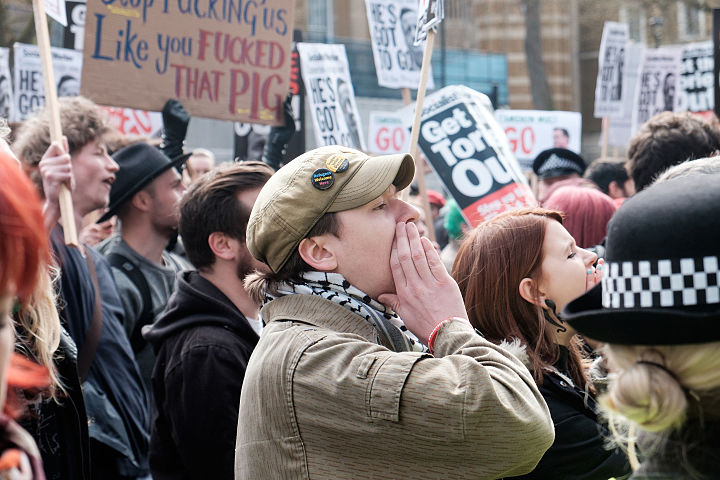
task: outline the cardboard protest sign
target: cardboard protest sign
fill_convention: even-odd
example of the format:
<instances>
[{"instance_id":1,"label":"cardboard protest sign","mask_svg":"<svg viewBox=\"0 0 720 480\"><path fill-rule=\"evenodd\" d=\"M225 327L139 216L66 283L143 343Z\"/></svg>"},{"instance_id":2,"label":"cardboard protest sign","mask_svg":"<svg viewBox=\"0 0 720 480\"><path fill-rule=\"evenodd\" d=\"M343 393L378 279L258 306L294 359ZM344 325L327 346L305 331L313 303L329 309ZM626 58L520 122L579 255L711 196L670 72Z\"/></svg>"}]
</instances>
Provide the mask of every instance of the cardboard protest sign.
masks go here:
<instances>
[{"instance_id":1,"label":"cardboard protest sign","mask_svg":"<svg viewBox=\"0 0 720 480\"><path fill-rule=\"evenodd\" d=\"M643 44L628 44L625 53L625 66L623 76L623 83L625 86L623 90L622 101L622 115L612 119L608 131L608 144L612 146L625 147L629 144L630 139L634 134L632 120L632 114L638 80L644 57L645 47Z\"/></svg>"},{"instance_id":2,"label":"cardboard protest sign","mask_svg":"<svg viewBox=\"0 0 720 480\"><path fill-rule=\"evenodd\" d=\"M406 121L400 113L394 112L388 112L374 111L370 113L369 123L368 146L369 152L380 155L409 152L410 133L406 126Z\"/></svg>"},{"instance_id":3,"label":"cardboard protest sign","mask_svg":"<svg viewBox=\"0 0 720 480\"><path fill-rule=\"evenodd\" d=\"M674 111L679 112L688 111L705 115L712 115L714 110L713 75L714 62L712 41L682 45L682 58L674 107Z\"/></svg>"},{"instance_id":4,"label":"cardboard protest sign","mask_svg":"<svg viewBox=\"0 0 720 480\"><path fill-rule=\"evenodd\" d=\"M674 47L646 49L637 83L632 116L633 131L635 131L651 117L663 111L673 111L678 80L681 57L681 49Z\"/></svg>"},{"instance_id":5,"label":"cardboard protest sign","mask_svg":"<svg viewBox=\"0 0 720 480\"><path fill-rule=\"evenodd\" d=\"M177 98L192 116L277 125L282 119L281 103L288 93L294 2L271 0L256 2L197 0L193 2L155 2L151 0L132 2L106 0L87 4L82 93L101 104L161 111L168 98Z\"/></svg>"},{"instance_id":6,"label":"cardboard protest sign","mask_svg":"<svg viewBox=\"0 0 720 480\"><path fill-rule=\"evenodd\" d=\"M39 51L37 46L17 43L14 46L14 66L15 108L14 121L22 121L33 112L43 107L45 103L45 98L42 69ZM66 96L75 96L79 94L82 65L82 53L74 50L52 47L51 51L54 76L57 83L57 92L59 97Z\"/></svg>"},{"instance_id":7,"label":"cardboard protest sign","mask_svg":"<svg viewBox=\"0 0 720 480\"><path fill-rule=\"evenodd\" d=\"M63 40L63 47L82 51L84 43L84 29L87 5L85 1L65 1L68 21L67 28L64 29Z\"/></svg>"},{"instance_id":8,"label":"cardboard protest sign","mask_svg":"<svg viewBox=\"0 0 720 480\"><path fill-rule=\"evenodd\" d=\"M424 42L419 45L414 45L414 38L417 22L417 0L366 0L366 7L372 45L374 61L379 85L390 88L417 88L419 84L424 48ZM431 70L428 75L428 88L434 88Z\"/></svg>"},{"instance_id":9,"label":"cardboard protest sign","mask_svg":"<svg viewBox=\"0 0 720 480\"><path fill-rule=\"evenodd\" d=\"M351 80L345 47L341 44L321 44L299 43L298 50L300 57L302 77L309 100L316 140L319 146L332 145L342 145L362 150L366 150L362 127Z\"/></svg>"},{"instance_id":10,"label":"cardboard protest sign","mask_svg":"<svg viewBox=\"0 0 720 480\"><path fill-rule=\"evenodd\" d=\"M531 170L533 161L538 154L544 150L556 147L569 149L580 154L581 142L581 131L582 115L576 112L556 111L510 110L496 110L495 117L507 136L512 151L523 170Z\"/></svg>"},{"instance_id":11,"label":"cardboard protest sign","mask_svg":"<svg viewBox=\"0 0 720 480\"><path fill-rule=\"evenodd\" d=\"M8 48L0 48L0 118L3 118L7 120L11 119L13 112L14 104L11 73L9 66L9 55L10 53Z\"/></svg>"},{"instance_id":12,"label":"cardboard protest sign","mask_svg":"<svg viewBox=\"0 0 720 480\"><path fill-rule=\"evenodd\" d=\"M67 26L66 6L64 0L44 0L45 13L52 18L62 25Z\"/></svg>"},{"instance_id":13,"label":"cardboard protest sign","mask_svg":"<svg viewBox=\"0 0 720 480\"><path fill-rule=\"evenodd\" d=\"M595 105L594 114L596 118L621 116L622 108L622 97L624 85L623 74L625 66L625 52L629 37L628 25L615 22L605 22L600 46L598 62L598 73L595 92Z\"/></svg>"},{"instance_id":14,"label":"cardboard protest sign","mask_svg":"<svg viewBox=\"0 0 720 480\"><path fill-rule=\"evenodd\" d=\"M444 18L444 0L418 0L418 16L414 42L415 45L421 45L427 37L427 33L431 30L435 30Z\"/></svg>"},{"instance_id":15,"label":"cardboard protest sign","mask_svg":"<svg viewBox=\"0 0 720 480\"><path fill-rule=\"evenodd\" d=\"M488 98L466 87L450 86L428 96L423 109L419 140L419 146L450 194L455 199L468 222L474 226L508 209L535 205L536 201L511 151L502 129L495 119Z\"/></svg>"}]
</instances>

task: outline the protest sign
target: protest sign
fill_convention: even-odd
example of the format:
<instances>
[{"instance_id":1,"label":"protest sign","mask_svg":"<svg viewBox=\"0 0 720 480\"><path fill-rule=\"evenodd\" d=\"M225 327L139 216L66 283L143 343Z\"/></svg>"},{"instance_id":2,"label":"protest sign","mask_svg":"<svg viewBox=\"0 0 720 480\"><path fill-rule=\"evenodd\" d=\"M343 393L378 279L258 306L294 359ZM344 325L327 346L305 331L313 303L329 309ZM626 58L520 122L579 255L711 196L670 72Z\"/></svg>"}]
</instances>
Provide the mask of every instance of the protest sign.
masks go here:
<instances>
[{"instance_id":1,"label":"protest sign","mask_svg":"<svg viewBox=\"0 0 720 480\"><path fill-rule=\"evenodd\" d=\"M570 149L578 154L581 150L581 129L582 115L576 112L556 111L510 110L496 110L495 117L507 136L512 151L523 170L531 170L534 159L542 151L554 147Z\"/></svg>"},{"instance_id":2,"label":"protest sign","mask_svg":"<svg viewBox=\"0 0 720 480\"><path fill-rule=\"evenodd\" d=\"M713 77L714 62L712 41L682 45L682 61L679 73L678 85L674 107L674 111L679 112L688 111L705 115L712 115L714 108Z\"/></svg>"},{"instance_id":3,"label":"protest sign","mask_svg":"<svg viewBox=\"0 0 720 480\"><path fill-rule=\"evenodd\" d=\"M632 114L640 70L644 56L645 48L644 44L628 44L625 53L625 66L623 74L623 84L625 85L622 96L622 115L612 119L608 132L608 144L612 146L621 147L627 147L630 139L634 133L632 121Z\"/></svg>"},{"instance_id":4,"label":"protest sign","mask_svg":"<svg viewBox=\"0 0 720 480\"><path fill-rule=\"evenodd\" d=\"M62 25L66 27L67 23L66 8L64 0L44 0L45 13Z\"/></svg>"},{"instance_id":5,"label":"protest sign","mask_svg":"<svg viewBox=\"0 0 720 480\"><path fill-rule=\"evenodd\" d=\"M594 115L596 118L609 117L613 118L621 115L622 109L622 97L624 84L623 79L623 73L625 66L625 52L629 38L628 25L615 22L605 22L600 47L598 61L598 74L596 82Z\"/></svg>"},{"instance_id":6,"label":"protest sign","mask_svg":"<svg viewBox=\"0 0 720 480\"><path fill-rule=\"evenodd\" d=\"M674 106L681 56L681 49L674 47L665 47L663 48L646 50L637 81L632 117L633 132L635 131L651 117L663 111L672 111Z\"/></svg>"},{"instance_id":7,"label":"protest sign","mask_svg":"<svg viewBox=\"0 0 720 480\"><path fill-rule=\"evenodd\" d=\"M535 205L536 202L511 150L502 129L495 119L487 97L466 87L449 86L427 97L423 108L419 139L419 146L450 194L456 201L469 223L474 226L508 209Z\"/></svg>"},{"instance_id":8,"label":"protest sign","mask_svg":"<svg viewBox=\"0 0 720 480\"><path fill-rule=\"evenodd\" d=\"M401 114L396 112L388 112L374 111L370 112L369 123L368 148L371 153L382 155L398 153L405 153L409 152L409 145L410 135L406 125L407 123Z\"/></svg>"},{"instance_id":9,"label":"protest sign","mask_svg":"<svg viewBox=\"0 0 720 480\"><path fill-rule=\"evenodd\" d=\"M362 128L351 80L345 46L341 44L322 44L298 43L302 77L309 100L316 140L319 146L332 145L342 145L362 150L366 150Z\"/></svg>"},{"instance_id":10,"label":"protest sign","mask_svg":"<svg viewBox=\"0 0 720 480\"><path fill-rule=\"evenodd\" d=\"M12 82L9 64L9 55L10 53L8 48L0 48L0 118L3 118L7 120L11 119L14 104L13 97Z\"/></svg>"},{"instance_id":11,"label":"protest sign","mask_svg":"<svg viewBox=\"0 0 720 480\"><path fill-rule=\"evenodd\" d=\"M267 124L279 124L282 120L281 104L288 91L294 3L280 0L266 0L262 2L199 0L192 2L170 2L105 0L89 3L86 18L82 93L100 104L120 106L160 111L169 98L177 98L192 116Z\"/></svg>"},{"instance_id":12,"label":"protest sign","mask_svg":"<svg viewBox=\"0 0 720 480\"><path fill-rule=\"evenodd\" d=\"M720 9L713 9L712 14L712 27L713 49L714 60L713 77L714 103L715 113L718 118L720 118L720 41Z\"/></svg>"},{"instance_id":13,"label":"protest sign","mask_svg":"<svg viewBox=\"0 0 720 480\"><path fill-rule=\"evenodd\" d=\"M162 133L163 123L161 112L151 112L120 107L116 107L100 106L99 108L106 114L111 125L123 134L140 135L150 137L157 137Z\"/></svg>"},{"instance_id":14,"label":"protest sign","mask_svg":"<svg viewBox=\"0 0 720 480\"><path fill-rule=\"evenodd\" d=\"M419 45L414 45L414 39L417 22L417 0L366 0L366 7L372 45L374 61L379 85L390 88L418 88L423 56L424 42ZM433 89L432 73L429 71L428 87Z\"/></svg>"},{"instance_id":15,"label":"protest sign","mask_svg":"<svg viewBox=\"0 0 720 480\"><path fill-rule=\"evenodd\" d=\"M42 108L45 104L45 94L41 61L38 46L16 43L14 47L14 66L15 104L14 121L22 121L34 111ZM53 70L56 83L58 96L75 96L79 94L82 65L82 53L74 50L54 47L51 49Z\"/></svg>"},{"instance_id":16,"label":"protest sign","mask_svg":"<svg viewBox=\"0 0 720 480\"><path fill-rule=\"evenodd\" d=\"M63 43L63 47L66 48L82 51L84 43L84 29L86 13L86 1L65 1L67 10L68 26L64 30Z\"/></svg>"},{"instance_id":17,"label":"protest sign","mask_svg":"<svg viewBox=\"0 0 720 480\"><path fill-rule=\"evenodd\" d=\"M434 31L444 18L444 0L418 0L418 13L417 26L415 34L414 43L416 45L421 45L426 39L429 31L433 30Z\"/></svg>"}]
</instances>

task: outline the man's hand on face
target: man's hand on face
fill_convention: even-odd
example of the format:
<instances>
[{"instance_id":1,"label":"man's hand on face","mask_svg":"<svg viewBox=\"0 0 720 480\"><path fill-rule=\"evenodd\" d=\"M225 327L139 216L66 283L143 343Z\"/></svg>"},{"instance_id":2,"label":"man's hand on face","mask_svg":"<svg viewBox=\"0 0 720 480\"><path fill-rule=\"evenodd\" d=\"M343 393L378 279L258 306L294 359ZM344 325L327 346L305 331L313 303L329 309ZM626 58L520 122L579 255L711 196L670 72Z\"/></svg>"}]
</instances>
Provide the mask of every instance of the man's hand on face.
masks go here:
<instances>
[{"instance_id":1,"label":"man's hand on face","mask_svg":"<svg viewBox=\"0 0 720 480\"><path fill-rule=\"evenodd\" d=\"M390 264L397 293L380 295L378 300L384 304L390 306L400 317L410 331L426 344L431 333L437 324L450 317L468 318L459 288L443 265L438 254L429 239L420 236L415 223L403 223L396 224L396 233L391 253Z\"/></svg>"},{"instance_id":2,"label":"man's hand on face","mask_svg":"<svg viewBox=\"0 0 720 480\"><path fill-rule=\"evenodd\" d=\"M45 199L45 203L44 210L46 218L46 223L54 224L59 218L59 194L61 185L66 184L72 192L74 188L74 180L72 172L71 156L68 152L69 150L66 137L63 137L62 145L58 142L53 142L46 151L38 165L42 180Z\"/></svg>"}]
</instances>

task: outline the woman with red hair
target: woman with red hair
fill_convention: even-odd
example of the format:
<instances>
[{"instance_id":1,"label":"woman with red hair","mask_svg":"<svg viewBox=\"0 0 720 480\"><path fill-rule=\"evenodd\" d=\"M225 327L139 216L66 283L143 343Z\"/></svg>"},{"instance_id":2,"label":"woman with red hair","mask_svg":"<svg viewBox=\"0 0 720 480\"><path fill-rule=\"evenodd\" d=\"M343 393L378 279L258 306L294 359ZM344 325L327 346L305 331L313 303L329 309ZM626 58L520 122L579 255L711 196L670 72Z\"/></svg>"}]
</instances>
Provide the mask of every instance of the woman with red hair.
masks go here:
<instances>
[{"instance_id":1,"label":"woman with red hair","mask_svg":"<svg viewBox=\"0 0 720 480\"><path fill-rule=\"evenodd\" d=\"M0 478L27 479L44 479L39 452L31 436L12 420L20 411L20 407L13 393L15 388L44 388L48 383L47 369L39 366L14 353L14 331L10 315L35 289L43 264L49 262L48 238L41 209L41 204L35 189L16 161L5 151L0 150L0 406L3 412L0 416Z\"/></svg>"},{"instance_id":2,"label":"woman with red hair","mask_svg":"<svg viewBox=\"0 0 720 480\"><path fill-rule=\"evenodd\" d=\"M582 186L564 186L554 191L543 204L545 208L561 211L564 215L563 225L581 248L589 248L601 244L606 235L608 222L615 212L617 208L613 200L607 195L596 189Z\"/></svg>"},{"instance_id":3,"label":"woman with red hair","mask_svg":"<svg viewBox=\"0 0 720 480\"><path fill-rule=\"evenodd\" d=\"M605 450L605 436L609 436L598 421L591 385L584 372L574 331L557 315L567 304L597 283L601 277L594 265L598 258L595 254L579 247L563 226L560 212L541 208L508 211L482 224L467 234L454 263L452 275L459 285L471 324L488 340L505 347L525 363L532 374L549 408L555 427L555 441L540 461L535 470L522 478L545 479L606 480L611 477L622 478L631 472L624 453Z\"/></svg>"}]
</instances>

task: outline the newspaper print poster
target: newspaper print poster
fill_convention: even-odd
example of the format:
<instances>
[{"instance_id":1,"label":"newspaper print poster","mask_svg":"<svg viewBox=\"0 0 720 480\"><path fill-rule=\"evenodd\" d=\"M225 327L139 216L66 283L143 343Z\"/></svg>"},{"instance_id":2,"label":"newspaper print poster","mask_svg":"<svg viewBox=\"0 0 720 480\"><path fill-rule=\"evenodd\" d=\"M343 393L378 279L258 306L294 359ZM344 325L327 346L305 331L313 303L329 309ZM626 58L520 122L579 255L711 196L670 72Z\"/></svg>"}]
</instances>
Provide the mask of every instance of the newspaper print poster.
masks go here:
<instances>
[{"instance_id":1,"label":"newspaper print poster","mask_svg":"<svg viewBox=\"0 0 720 480\"><path fill-rule=\"evenodd\" d=\"M8 48L0 48L0 118L10 121L14 105L11 74L9 66L9 60L10 52Z\"/></svg>"},{"instance_id":2,"label":"newspaper print poster","mask_svg":"<svg viewBox=\"0 0 720 480\"><path fill-rule=\"evenodd\" d=\"M22 121L35 111L43 108L45 103L44 82L39 51L37 46L17 43L14 46L14 66L15 108L14 121ZM58 97L79 95L81 83L82 61L82 52L68 49L52 47L51 51L54 74Z\"/></svg>"},{"instance_id":3,"label":"newspaper print poster","mask_svg":"<svg viewBox=\"0 0 720 480\"><path fill-rule=\"evenodd\" d=\"M653 116L663 111L673 111L675 100L675 93L677 89L682 50L673 46L663 48L646 50L637 82L632 117L633 131L637 131L645 122Z\"/></svg>"},{"instance_id":4,"label":"newspaper print poster","mask_svg":"<svg viewBox=\"0 0 720 480\"><path fill-rule=\"evenodd\" d=\"M414 38L417 22L417 0L366 0L366 7L373 52L373 56L379 85L390 88L418 88L424 49L424 42L420 45L414 45ZM428 73L428 89L434 89L432 69Z\"/></svg>"},{"instance_id":5,"label":"newspaper print poster","mask_svg":"<svg viewBox=\"0 0 720 480\"><path fill-rule=\"evenodd\" d=\"M677 92L675 99L674 111L679 112L687 111L700 114L704 116L713 115L714 110L713 72L714 64L712 40L705 42L682 45L682 61L679 74Z\"/></svg>"},{"instance_id":6,"label":"newspaper print poster","mask_svg":"<svg viewBox=\"0 0 720 480\"><path fill-rule=\"evenodd\" d=\"M626 49L625 58L626 60L623 77L623 82L625 86L623 97L622 115L611 119L608 131L608 145L624 148L629 144L630 139L634 134L632 122L632 114L635 96L635 91L637 87L640 70L644 56L645 48L644 44L629 44Z\"/></svg>"},{"instance_id":7,"label":"newspaper print poster","mask_svg":"<svg viewBox=\"0 0 720 480\"><path fill-rule=\"evenodd\" d=\"M301 72L310 108L317 144L321 146L332 145L341 145L362 150L366 150L361 121L356 102L345 48L343 44L322 44L298 43L297 47L300 56Z\"/></svg>"},{"instance_id":8,"label":"newspaper print poster","mask_svg":"<svg viewBox=\"0 0 720 480\"><path fill-rule=\"evenodd\" d=\"M629 37L628 25L615 22L605 22L600 46L598 62L598 73L595 92L595 105L594 114L596 118L620 116L622 112L622 103L624 83L623 76L625 65L625 53Z\"/></svg>"}]
</instances>

